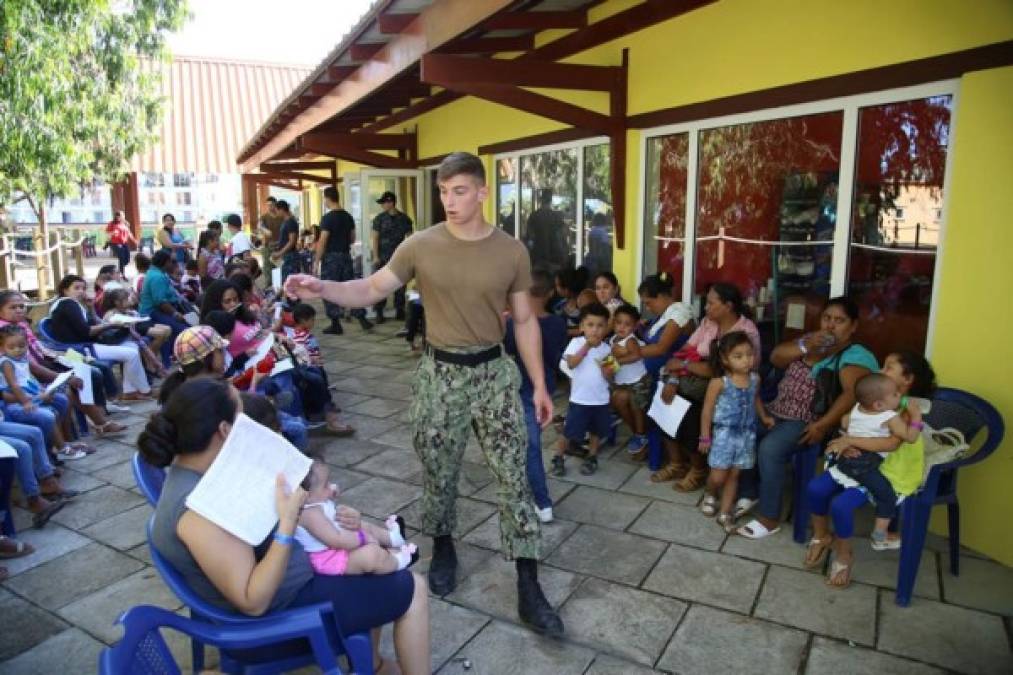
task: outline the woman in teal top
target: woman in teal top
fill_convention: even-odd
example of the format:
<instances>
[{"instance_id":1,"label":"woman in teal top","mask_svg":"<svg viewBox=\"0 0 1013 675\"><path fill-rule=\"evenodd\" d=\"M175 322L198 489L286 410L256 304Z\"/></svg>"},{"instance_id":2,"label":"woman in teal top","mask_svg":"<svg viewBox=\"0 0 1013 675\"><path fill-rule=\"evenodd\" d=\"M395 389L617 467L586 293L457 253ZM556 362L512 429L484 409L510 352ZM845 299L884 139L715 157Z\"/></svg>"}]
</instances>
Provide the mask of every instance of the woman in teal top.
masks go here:
<instances>
[{"instance_id":1,"label":"woman in teal top","mask_svg":"<svg viewBox=\"0 0 1013 675\"><path fill-rule=\"evenodd\" d=\"M755 517L736 531L749 539L760 539L775 533L780 529L785 466L794 454L812 443L821 442L838 426L841 418L855 404L854 385L863 375L880 370L876 358L867 348L852 341L859 326L859 309L852 300L844 296L831 299L823 310L819 331L778 345L770 355L774 367L786 369L786 376L778 391L778 396L769 408L777 421L774 427L765 433L757 446L758 486L755 477L744 476L740 486L740 498L736 508L736 516L759 503ZM815 380L826 369L836 370L841 392L827 410L817 417L812 412L812 404L816 393ZM794 367L797 361L803 367Z\"/></svg>"}]
</instances>

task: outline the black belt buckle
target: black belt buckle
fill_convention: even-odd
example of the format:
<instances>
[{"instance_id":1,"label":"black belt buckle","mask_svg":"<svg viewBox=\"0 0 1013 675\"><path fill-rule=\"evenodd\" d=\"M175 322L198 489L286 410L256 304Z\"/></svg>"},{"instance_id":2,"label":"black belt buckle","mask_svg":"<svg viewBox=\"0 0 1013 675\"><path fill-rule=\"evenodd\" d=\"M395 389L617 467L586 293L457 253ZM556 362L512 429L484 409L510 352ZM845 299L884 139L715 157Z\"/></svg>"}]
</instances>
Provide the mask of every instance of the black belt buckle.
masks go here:
<instances>
[{"instance_id":1,"label":"black belt buckle","mask_svg":"<svg viewBox=\"0 0 1013 675\"><path fill-rule=\"evenodd\" d=\"M469 367L476 367L480 365L494 360L502 356L502 346L496 345L480 352L470 353L463 353L451 352L434 348L430 346L428 349L431 356L437 361L454 365Z\"/></svg>"}]
</instances>

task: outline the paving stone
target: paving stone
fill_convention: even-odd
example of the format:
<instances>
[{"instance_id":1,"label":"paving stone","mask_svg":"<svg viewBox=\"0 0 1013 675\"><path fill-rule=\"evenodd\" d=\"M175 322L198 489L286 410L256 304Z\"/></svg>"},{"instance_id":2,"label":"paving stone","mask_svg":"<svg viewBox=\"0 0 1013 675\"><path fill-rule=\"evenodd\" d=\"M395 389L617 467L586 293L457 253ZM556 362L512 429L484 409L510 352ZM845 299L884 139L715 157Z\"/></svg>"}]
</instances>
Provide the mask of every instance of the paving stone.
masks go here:
<instances>
[{"instance_id":1,"label":"paving stone","mask_svg":"<svg viewBox=\"0 0 1013 675\"><path fill-rule=\"evenodd\" d=\"M125 550L147 542L146 527L153 511L146 503L133 509L128 510L83 529L82 533L117 549Z\"/></svg>"},{"instance_id":2,"label":"paving stone","mask_svg":"<svg viewBox=\"0 0 1013 675\"><path fill-rule=\"evenodd\" d=\"M644 665L654 665L686 609L686 604L657 595L592 578L585 581L564 605L561 614L568 634L575 636L582 642L602 645L605 650Z\"/></svg>"},{"instance_id":3,"label":"paving stone","mask_svg":"<svg viewBox=\"0 0 1013 675\"><path fill-rule=\"evenodd\" d=\"M153 565L149 545L146 543L128 550L125 553L147 565Z\"/></svg>"},{"instance_id":4,"label":"paving stone","mask_svg":"<svg viewBox=\"0 0 1013 675\"><path fill-rule=\"evenodd\" d=\"M385 432L398 425L397 421L390 418L379 418L348 413L341 413L341 422L351 425L356 430L354 435L349 438L357 440L373 440Z\"/></svg>"},{"instance_id":5,"label":"paving stone","mask_svg":"<svg viewBox=\"0 0 1013 675\"><path fill-rule=\"evenodd\" d=\"M550 479L547 482L547 487L551 501L555 504L560 502L578 486L575 484L558 480ZM498 503L498 483L493 481L474 494L473 498L492 503Z\"/></svg>"},{"instance_id":6,"label":"paving stone","mask_svg":"<svg viewBox=\"0 0 1013 675\"><path fill-rule=\"evenodd\" d=\"M454 659L439 671L441 675L578 675L583 674L594 657L594 652L588 648L535 635L529 630L495 620L485 627L474 639L458 652ZM465 669L464 657L470 662L471 668Z\"/></svg>"},{"instance_id":7,"label":"paving stone","mask_svg":"<svg viewBox=\"0 0 1013 675\"><path fill-rule=\"evenodd\" d=\"M5 590L0 589L0 662L26 651L65 629L67 624L52 614L33 605ZM0 671L6 672L4 664L0 663Z\"/></svg>"},{"instance_id":8,"label":"paving stone","mask_svg":"<svg viewBox=\"0 0 1013 675\"><path fill-rule=\"evenodd\" d=\"M853 580L890 589L896 589L900 555L900 551L873 551L867 539L855 539L853 549L855 562L852 573ZM914 595L934 599L940 599L936 554L923 549L921 562L914 589ZM1013 583L1012 576L1009 583Z\"/></svg>"},{"instance_id":9,"label":"paving stone","mask_svg":"<svg viewBox=\"0 0 1013 675\"><path fill-rule=\"evenodd\" d=\"M719 549L727 536L723 529L717 525L715 519L703 516L697 508L661 502L653 502L629 529L630 532L668 541L715 551Z\"/></svg>"},{"instance_id":10,"label":"paving stone","mask_svg":"<svg viewBox=\"0 0 1013 675\"><path fill-rule=\"evenodd\" d=\"M144 503L145 499L137 494L109 485L91 491L77 497L52 518L50 522L55 522L70 528L79 529L107 518Z\"/></svg>"},{"instance_id":11,"label":"paving stone","mask_svg":"<svg viewBox=\"0 0 1013 675\"><path fill-rule=\"evenodd\" d=\"M577 529L578 524L574 522L556 518L550 523L541 523L542 540L539 558L544 560L567 538ZM502 547L498 512L493 515L466 535L463 540L476 545L499 552Z\"/></svg>"},{"instance_id":12,"label":"paving stone","mask_svg":"<svg viewBox=\"0 0 1013 675\"><path fill-rule=\"evenodd\" d=\"M430 672L436 672L442 666L460 649L489 622L488 617L466 608L455 605L436 598L430 598L431 664ZM385 658L394 657L393 631L385 628L382 634L380 649Z\"/></svg>"},{"instance_id":13,"label":"paving stone","mask_svg":"<svg viewBox=\"0 0 1013 675\"><path fill-rule=\"evenodd\" d=\"M356 470L404 481L409 477L421 472L422 466L414 452L400 449L392 449L388 448L356 465Z\"/></svg>"},{"instance_id":14,"label":"paving stone","mask_svg":"<svg viewBox=\"0 0 1013 675\"><path fill-rule=\"evenodd\" d=\"M661 672L635 665L629 662L607 655L599 654L591 666L585 673L585 675L653 675Z\"/></svg>"},{"instance_id":15,"label":"paving stone","mask_svg":"<svg viewBox=\"0 0 1013 675\"><path fill-rule=\"evenodd\" d=\"M60 483L65 489L78 491L83 493L97 488L107 484L107 481L102 480L86 473L72 470L66 467L63 475L60 479Z\"/></svg>"},{"instance_id":16,"label":"paving stone","mask_svg":"<svg viewBox=\"0 0 1013 675\"><path fill-rule=\"evenodd\" d=\"M810 649L805 675L839 675L844 672L853 675L942 675L944 671L925 664L855 646L822 637L816 636Z\"/></svg>"},{"instance_id":17,"label":"paving stone","mask_svg":"<svg viewBox=\"0 0 1013 675\"><path fill-rule=\"evenodd\" d=\"M655 499L682 504L689 506L697 506L701 499L701 492L683 493L672 489L673 482L655 483L650 481L651 472L646 466L637 464L637 470L618 488L619 492L638 495Z\"/></svg>"},{"instance_id":18,"label":"paving stone","mask_svg":"<svg viewBox=\"0 0 1013 675\"><path fill-rule=\"evenodd\" d=\"M411 428L406 424L400 424L377 436L373 440L376 442L400 448L406 450L414 451L413 438L413 434Z\"/></svg>"},{"instance_id":19,"label":"paving stone","mask_svg":"<svg viewBox=\"0 0 1013 675\"><path fill-rule=\"evenodd\" d=\"M372 478L367 474L350 469L330 465L330 480L338 485L341 493L354 487ZM342 499L339 495L339 501Z\"/></svg>"},{"instance_id":20,"label":"paving stone","mask_svg":"<svg viewBox=\"0 0 1013 675\"><path fill-rule=\"evenodd\" d=\"M41 673L68 673L83 672L84 664L97 665L100 652L105 646L77 628L70 628L54 635L14 658L4 662L0 668L7 675L37 675Z\"/></svg>"},{"instance_id":21,"label":"paving stone","mask_svg":"<svg viewBox=\"0 0 1013 675\"><path fill-rule=\"evenodd\" d=\"M351 413L381 418L386 418L403 411L408 408L408 402L402 400L379 398L370 398L345 409Z\"/></svg>"},{"instance_id":22,"label":"paving stone","mask_svg":"<svg viewBox=\"0 0 1013 675\"><path fill-rule=\"evenodd\" d=\"M366 460L390 449L390 446L367 440L358 439L354 437L348 438L334 438L323 446L323 460L329 464L341 466L354 466Z\"/></svg>"},{"instance_id":23,"label":"paving stone","mask_svg":"<svg viewBox=\"0 0 1013 675\"><path fill-rule=\"evenodd\" d=\"M689 611L658 664L660 668L676 671L683 675L708 674L718 672L739 672L747 663L749 672L796 674L808 641L808 635L804 632L787 628L753 618L696 604Z\"/></svg>"},{"instance_id":24,"label":"paving stone","mask_svg":"<svg viewBox=\"0 0 1013 675\"><path fill-rule=\"evenodd\" d=\"M56 610L78 599L140 570L144 565L135 559L117 552L103 545L92 543L27 571L8 580L5 585L19 595L49 610Z\"/></svg>"},{"instance_id":25,"label":"paving stone","mask_svg":"<svg viewBox=\"0 0 1013 675\"><path fill-rule=\"evenodd\" d=\"M690 600L745 613L750 611L763 577L764 565L719 554L673 544L668 548L643 585L644 589L686 600Z\"/></svg>"},{"instance_id":26,"label":"paving stone","mask_svg":"<svg viewBox=\"0 0 1013 675\"><path fill-rule=\"evenodd\" d=\"M46 527L40 530L30 529L19 530L17 539L32 545L36 551L30 555L18 558L4 560L1 565L6 567L11 577L75 550L90 544L91 540L71 530L61 527L51 521Z\"/></svg>"},{"instance_id":27,"label":"paving stone","mask_svg":"<svg viewBox=\"0 0 1013 675\"><path fill-rule=\"evenodd\" d=\"M518 622L517 605L516 568L513 562L504 560L501 556L495 555L489 558L466 578L459 581L456 590L447 596L448 600L458 604L462 604L513 622ZM566 571L543 565L539 567L538 578L543 591L551 605L558 608L582 581L581 577Z\"/></svg>"},{"instance_id":28,"label":"paving stone","mask_svg":"<svg viewBox=\"0 0 1013 675\"><path fill-rule=\"evenodd\" d=\"M581 459L567 456L566 461L566 475L556 479L559 480L611 490L615 490L628 480L631 475L636 471L636 467L629 464L621 463L608 460L599 460L598 470L590 476L585 476L580 473Z\"/></svg>"},{"instance_id":29,"label":"paving stone","mask_svg":"<svg viewBox=\"0 0 1013 675\"><path fill-rule=\"evenodd\" d=\"M457 541L454 546L458 559L457 581L459 585L470 575L487 564L491 559L502 557L499 553ZM433 543L432 538L413 531L409 528L412 533L410 540L419 547L420 560L412 569L423 576L427 574L432 558Z\"/></svg>"},{"instance_id":30,"label":"paving stone","mask_svg":"<svg viewBox=\"0 0 1013 675\"><path fill-rule=\"evenodd\" d=\"M115 625L115 621L125 609L140 604L148 604L162 607L174 611L182 604L164 584L155 569L147 568L63 607L58 613L61 617L77 625L108 644L115 642L122 634L122 627Z\"/></svg>"},{"instance_id":31,"label":"paving stone","mask_svg":"<svg viewBox=\"0 0 1013 675\"><path fill-rule=\"evenodd\" d=\"M876 590L872 587L854 581L847 589L838 589L827 586L823 577L772 565L767 575L754 615L759 618L768 619L825 635L853 641L859 644L869 646L873 645L876 620Z\"/></svg>"},{"instance_id":32,"label":"paving stone","mask_svg":"<svg viewBox=\"0 0 1013 675\"><path fill-rule=\"evenodd\" d=\"M93 472L92 476L103 481L128 490L136 486L136 482L134 476L131 461L128 461L108 466Z\"/></svg>"},{"instance_id":33,"label":"paving stone","mask_svg":"<svg viewBox=\"0 0 1013 675\"><path fill-rule=\"evenodd\" d=\"M1013 569L994 562L963 556L960 560L960 576L950 575L948 557L942 559L944 567L942 578L945 598L948 602L973 608L980 609L1008 616L1013 616ZM919 572L919 583L926 572L923 559L923 566Z\"/></svg>"},{"instance_id":34,"label":"paving stone","mask_svg":"<svg viewBox=\"0 0 1013 675\"><path fill-rule=\"evenodd\" d=\"M421 496L422 491L420 487L390 480L385 478L373 477L349 489L343 491L339 502L349 505L363 513L379 518L386 518L389 514L399 513L409 504Z\"/></svg>"},{"instance_id":35,"label":"paving stone","mask_svg":"<svg viewBox=\"0 0 1013 675\"><path fill-rule=\"evenodd\" d=\"M354 405L370 398L368 395L343 391L332 391L332 402L337 406L345 410ZM328 369L329 374L332 372Z\"/></svg>"},{"instance_id":36,"label":"paving stone","mask_svg":"<svg viewBox=\"0 0 1013 675\"><path fill-rule=\"evenodd\" d=\"M370 379L377 379L390 380L402 371L393 368L369 365L364 365L355 368L347 372L347 375L352 377Z\"/></svg>"},{"instance_id":37,"label":"paving stone","mask_svg":"<svg viewBox=\"0 0 1013 675\"><path fill-rule=\"evenodd\" d=\"M650 501L645 498L622 494L585 486L579 486L553 507L554 514L559 517L583 523L587 523L618 530L624 530L644 511Z\"/></svg>"},{"instance_id":38,"label":"paving stone","mask_svg":"<svg viewBox=\"0 0 1013 675\"><path fill-rule=\"evenodd\" d=\"M548 559L549 563L580 573L599 577L631 585L639 585L664 551L665 545L660 542L591 525L583 525L561 545L556 550Z\"/></svg>"},{"instance_id":39,"label":"paving stone","mask_svg":"<svg viewBox=\"0 0 1013 675\"><path fill-rule=\"evenodd\" d=\"M994 615L929 600L913 600L909 608L898 607L886 593L880 600L879 650L941 666L961 673L996 674L1013 672L1013 658L1003 620Z\"/></svg>"},{"instance_id":40,"label":"paving stone","mask_svg":"<svg viewBox=\"0 0 1013 675\"><path fill-rule=\"evenodd\" d=\"M740 536L729 536L721 550L726 553L749 559L761 561L802 570L805 553L805 547L793 541L791 523L784 523L778 532L763 539L755 540ZM750 518L746 517L739 521L744 525L749 522ZM823 571L816 569L813 573L819 574Z\"/></svg>"},{"instance_id":41,"label":"paving stone","mask_svg":"<svg viewBox=\"0 0 1013 675\"><path fill-rule=\"evenodd\" d=\"M457 522L453 532L454 537L460 538L480 524L495 512L495 508L487 503L463 497L459 497L456 501ZM418 500L401 512L407 524L418 529L422 529L422 500Z\"/></svg>"},{"instance_id":42,"label":"paving stone","mask_svg":"<svg viewBox=\"0 0 1013 675\"><path fill-rule=\"evenodd\" d=\"M75 471L93 473L101 469L130 460L136 451L136 447L119 442L111 442L101 447L96 453L75 461L72 467ZM143 425L131 428L121 440L130 443L134 443L139 432L143 429Z\"/></svg>"}]
</instances>

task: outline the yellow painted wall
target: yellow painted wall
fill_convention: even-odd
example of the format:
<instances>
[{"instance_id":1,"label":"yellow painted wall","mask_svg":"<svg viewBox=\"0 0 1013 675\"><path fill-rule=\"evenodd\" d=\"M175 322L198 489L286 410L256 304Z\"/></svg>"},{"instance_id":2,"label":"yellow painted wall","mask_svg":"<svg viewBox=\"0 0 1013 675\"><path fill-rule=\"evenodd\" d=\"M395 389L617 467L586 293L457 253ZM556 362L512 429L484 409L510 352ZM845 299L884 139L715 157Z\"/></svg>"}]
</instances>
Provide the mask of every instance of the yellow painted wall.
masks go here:
<instances>
[{"instance_id":1,"label":"yellow painted wall","mask_svg":"<svg viewBox=\"0 0 1013 675\"><path fill-rule=\"evenodd\" d=\"M617 65L622 47L630 48L629 113L634 114L947 53L1013 39L1013 3L1008 0L887 0L816 1L808 0L724 0L573 57L568 61L604 65ZM1013 89L1013 68L969 74L961 80L953 144L954 156L942 268L933 357L943 383L972 390L994 402L1013 426L1013 370L1003 349L1013 332L1005 298L1013 288L1013 244L1004 215L1010 210L1005 201L1013 180L1013 117L1005 100ZM467 97L419 117L402 126L418 128L420 157L433 156L457 150L475 151L483 145L563 128L563 124ZM1006 518L1013 508L1013 444L1011 439L985 465L966 472L961 481L963 542L1007 564L1013 564L1013 541ZM623 287L636 288L637 242L641 236L639 131L628 133L626 248L615 252L614 267ZM632 0L612 0L590 11L592 23L634 4ZM552 92L556 97L573 102L592 100L582 93ZM485 157L490 176L494 176L491 158Z\"/></svg>"},{"instance_id":2,"label":"yellow painted wall","mask_svg":"<svg viewBox=\"0 0 1013 675\"><path fill-rule=\"evenodd\" d=\"M985 462L961 472L960 483L962 543L986 553L1008 565L1013 565L1013 542L1008 514L1013 513L1013 384L1013 360L1007 357L1013 334L1013 320L1009 315L1010 295L1013 290L1013 232L1009 224L1009 189L1013 182L1013 120L1007 103L1013 88L1013 66L969 74L962 79L956 114L952 164L939 285L932 359L942 384L972 391L994 404L1007 420L1007 441ZM937 510L934 530L945 532L942 508Z\"/></svg>"}]
</instances>

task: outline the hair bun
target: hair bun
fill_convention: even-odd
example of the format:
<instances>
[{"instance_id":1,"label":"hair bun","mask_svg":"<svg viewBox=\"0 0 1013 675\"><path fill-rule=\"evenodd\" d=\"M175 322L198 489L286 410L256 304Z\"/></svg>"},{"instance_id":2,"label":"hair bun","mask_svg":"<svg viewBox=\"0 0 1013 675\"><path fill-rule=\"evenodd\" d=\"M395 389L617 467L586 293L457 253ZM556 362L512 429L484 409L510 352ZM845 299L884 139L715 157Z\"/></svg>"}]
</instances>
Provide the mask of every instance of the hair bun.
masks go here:
<instances>
[{"instance_id":1,"label":"hair bun","mask_svg":"<svg viewBox=\"0 0 1013 675\"><path fill-rule=\"evenodd\" d=\"M165 467L171 464L175 455L178 438L178 431L176 426L161 413L154 413L138 438L137 443L140 451L145 460L156 467Z\"/></svg>"}]
</instances>

